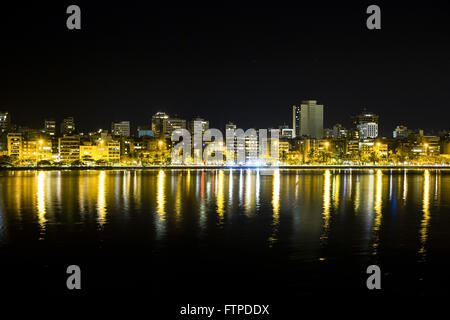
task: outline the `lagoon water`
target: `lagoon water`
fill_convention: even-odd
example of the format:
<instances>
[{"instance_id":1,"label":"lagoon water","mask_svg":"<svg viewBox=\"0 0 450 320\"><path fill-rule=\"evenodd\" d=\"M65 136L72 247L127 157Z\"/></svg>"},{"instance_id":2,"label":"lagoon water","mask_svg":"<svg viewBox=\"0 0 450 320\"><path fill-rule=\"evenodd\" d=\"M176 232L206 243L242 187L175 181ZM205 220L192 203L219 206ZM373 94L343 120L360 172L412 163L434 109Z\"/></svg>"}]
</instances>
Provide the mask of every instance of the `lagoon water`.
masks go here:
<instances>
[{"instance_id":1,"label":"lagoon water","mask_svg":"<svg viewBox=\"0 0 450 320\"><path fill-rule=\"evenodd\" d=\"M0 235L1 271L9 286L21 289L31 282L37 291L60 290L64 284L63 266L75 263L87 270L86 290L140 289L144 286L154 294L176 290L180 295L190 293L194 286L205 295L222 286L227 293L234 290L243 295L260 294L261 290L272 296L289 293L304 295L328 292L365 292L366 266L378 264L383 271L383 287L386 293L415 294L430 294L443 293L450 282L448 276L450 245L450 170L375 170L336 169L263 170L238 169L228 170L163 170L146 170L106 170L0 171ZM31 280L23 275L31 273Z\"/></svg>"}]
</instances>

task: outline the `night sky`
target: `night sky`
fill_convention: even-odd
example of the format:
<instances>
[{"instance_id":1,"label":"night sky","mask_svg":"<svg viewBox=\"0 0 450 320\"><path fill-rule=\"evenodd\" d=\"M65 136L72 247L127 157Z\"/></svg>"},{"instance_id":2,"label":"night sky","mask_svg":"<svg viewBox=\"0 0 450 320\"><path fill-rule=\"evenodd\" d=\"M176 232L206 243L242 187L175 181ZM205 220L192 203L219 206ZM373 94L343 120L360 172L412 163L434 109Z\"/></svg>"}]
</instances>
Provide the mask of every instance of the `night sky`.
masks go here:
<instances>
[{"instance_id":1,"label":"night sky","mask_svg":"<svg viewBox=\"0 0 450 320\"><path fill-rule=\"evenodd\" d=\"M41 128L45 118L54 118L59 121L65 116L74 116L80 130L87 131L101 127L109 129L111 121L130 120L133 127L149 124L152 114L162 111L188 119L198 115L210 120L211 127L221 128L230 120L243 128L257 128L274 127L284 123L291 125L291 106L305 99L317 100L324 105L325 128L337 123L350 124L350 116L365 108L380 115L380 130L383 135L390 135L397 124L404 124L412 128L450 129L446 115L450 100L450 1L396 1L386 2L310 1L305 4L289 4L278 1L241 4L213 1L208 4L186 1L180 3L163 1L164 5L141 1L110 2L76 1L53 4L36 1L32 4L1 5L0 30L0 109L9 111L15 124ZM66 7L71 4L80 5L82 13L82 29L73 31L66 29ZM382 12L382 29L371 31L366 28L366 7L371 4L379 4Z\"/></svg>"}]
</instances>

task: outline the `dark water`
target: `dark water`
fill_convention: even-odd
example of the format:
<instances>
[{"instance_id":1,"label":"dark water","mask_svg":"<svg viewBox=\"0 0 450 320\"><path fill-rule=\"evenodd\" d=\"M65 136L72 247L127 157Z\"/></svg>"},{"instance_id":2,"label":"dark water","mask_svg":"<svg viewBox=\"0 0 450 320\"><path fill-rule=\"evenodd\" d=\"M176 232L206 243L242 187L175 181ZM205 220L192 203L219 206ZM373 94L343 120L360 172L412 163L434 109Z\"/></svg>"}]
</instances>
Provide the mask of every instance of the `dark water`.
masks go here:
<instances>
[{"instance_id":1,"label":"dark water","mask_svg":"<svg viewBox=\"0 0 450 320\"><path fill-rule=\"evenodd\" d=\"M86 292L126 289L132 292L144 289L153 295L169 294L188 304L187 296L208 299L233 292L233 296L273 298L283 296L319 294L338 292L366 294L366 267L371 264L380 265L383 275L383 294L441 294L447 291L450 244L450 171L440 170L330 170L226 170L0 171L0 239L2 282L11 289L56 292L65 290L65 267L70 264L79 264L83 271L83 287Z\"/></svg>"}]
</instances>

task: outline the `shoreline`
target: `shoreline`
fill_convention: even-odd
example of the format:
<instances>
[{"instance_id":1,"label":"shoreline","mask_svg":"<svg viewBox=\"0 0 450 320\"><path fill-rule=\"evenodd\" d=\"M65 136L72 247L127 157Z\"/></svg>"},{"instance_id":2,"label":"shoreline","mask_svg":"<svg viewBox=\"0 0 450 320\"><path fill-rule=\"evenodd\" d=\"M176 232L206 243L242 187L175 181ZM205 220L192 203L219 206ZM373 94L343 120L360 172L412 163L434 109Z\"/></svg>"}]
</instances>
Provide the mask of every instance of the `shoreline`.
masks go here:
<instances>
[{"instance_id":1,"label":"shoreline","mask_svg":"<svg viewBox=\"0 0 450 320\"><path fill-rule=\"evenodd\" d=\"M269 170L281 169L283 170L294 169L298 170L305 169L348 169L357 170L380 169L399 169L403 170L408 169L424 170L429 169L450 169L450 165L370 165L359 166L355 165L309 165L277 166L270 167L266 166L262 167L250 166L217 166L212 165L210 166L148 166L144 167L138 166L107 166L85 167L55 167L51 166L21 167L0 167L0 171L61 171L72 170L76 171L93 170L161 170L159 169L168 170L202 170L221 169L230 170L234 169Z\"/></svg>"}]
</instances>

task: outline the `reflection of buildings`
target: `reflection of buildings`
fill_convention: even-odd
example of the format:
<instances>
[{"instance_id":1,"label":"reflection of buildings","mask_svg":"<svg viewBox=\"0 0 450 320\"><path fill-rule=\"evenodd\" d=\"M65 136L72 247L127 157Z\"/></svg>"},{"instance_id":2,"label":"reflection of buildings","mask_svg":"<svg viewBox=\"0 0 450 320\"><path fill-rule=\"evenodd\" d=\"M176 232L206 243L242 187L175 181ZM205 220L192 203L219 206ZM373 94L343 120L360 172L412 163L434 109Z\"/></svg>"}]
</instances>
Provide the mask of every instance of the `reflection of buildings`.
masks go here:
<instances>
[{"instance_id":1,"label":"reflection of buildings","mask_svg":"<svg viewBox=\"0 0 450 320\"><path fill-rule=\"evenodd\" d=\"M449 182L446 175L439 176L438 171L431 170L405 176L404 171L394 169L389 171L312 170L307 173L291 171L280 174L280 170L273 170L273 175L260 174L258 170L224 170L157 171L79 171L70 173L70 180L64 180L69 173L62 171L16 172L14 179L0 182L0 205L15 209L0 210L0 219L7 228L13 212L16 223L26 223L31 217L36 238L44 239L54 231L53 225L62 222L87 224L94 218L99 227L109 222L121 222L126 215L127 222L146 222L157 231L157 239L185 228L195 232L202 230L201 235L210 235L223 226L223 233L246 237L247 227L252 228L251 237L257 238L264 246L282 243L291 247L290 258L327 259L330 252L345 242L360 255L377 254L397 241L397 233L401 235L422 259L429 253L429 239L440 240L445 228L436 224L434 236L430 238L432 206L447 205L446 199L439 199L440 178L445 179L441 183ZM409 198L406 206L401 199L406 193L408 185L409 180ZM420 207L423 213L416 215L409 210L413 207ZM238 195L240 184L242 189L241 204ZM32 207L35 214L31 215L26 212ZM246 228L240 228L241 221L246 223ZM449 190L443 185L444 195ZM140 214L128 214L132 211Z\"/></svg>"}]
</instances>

